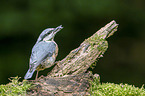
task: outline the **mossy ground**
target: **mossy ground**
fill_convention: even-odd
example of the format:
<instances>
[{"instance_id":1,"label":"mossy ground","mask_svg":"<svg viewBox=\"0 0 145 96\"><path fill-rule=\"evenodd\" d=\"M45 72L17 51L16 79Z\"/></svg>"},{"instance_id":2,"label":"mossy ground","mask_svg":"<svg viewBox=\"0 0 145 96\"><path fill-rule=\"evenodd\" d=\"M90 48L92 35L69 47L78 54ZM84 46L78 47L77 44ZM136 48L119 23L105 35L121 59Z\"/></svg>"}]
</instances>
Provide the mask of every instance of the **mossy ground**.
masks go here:
<instances>
[{"instance_id":1,"label":"mossy ground","mask_svg":"<svg viewBox=\"0 0 145 96\"><path fill-rule=\"evenodd\" d=\"M99 79L95 78L93 82L91 82L91 85L90 90L91 96L145 96L145 90L143 86L140 88L136 87L132 85L124 84L120 83L122 84L107 83L103 83L101 84Z\"/></svg>"},{"instance_id":2,"label":"mossy ground","mask_svg":"<svg viewBox=\"0 0 145 96\"><path fill-rule=\"evenodd\" d=\"M134 85L122 84L106 83L102 83L101 85L100 80L99 78L95 78L93 82L91 80L91 85L89 91L90 89L91 96L145 96L145 88L143 86L140 88L133 86ZM11 80L10 78L11 82L5 85L0 85L0 96L21 96L26 95L26 90L31 89L33 85L29 83L25 80L21 81L23 82L17 81L20 79L17 77L13 77Z\"/></svg>"},{"instance_id":3,"label":"mossy ground","mask_svg":"<svg viewBox=\"0 0 145 96\"><path fill-rule=\"evenodd\" d=\"M27 83L27 80L23 80L22 82L18 81L20 78L18 77L12 77L10 80L11 82L5 85L0 85L0 96L20 96L24 95L25 96L26 94L26 90L27 90L33 86L29 83Z\"/></svg>"}]
</instances>

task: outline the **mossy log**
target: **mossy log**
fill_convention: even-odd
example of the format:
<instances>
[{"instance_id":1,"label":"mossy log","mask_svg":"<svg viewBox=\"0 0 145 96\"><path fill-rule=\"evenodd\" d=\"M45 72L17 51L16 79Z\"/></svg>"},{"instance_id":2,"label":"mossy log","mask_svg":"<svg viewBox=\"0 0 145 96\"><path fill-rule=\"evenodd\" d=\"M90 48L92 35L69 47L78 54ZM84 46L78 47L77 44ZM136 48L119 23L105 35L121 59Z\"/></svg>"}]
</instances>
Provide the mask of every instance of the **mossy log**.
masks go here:
<instances>
[{"instance_id":1,"label":"mossy log","mask_svg":"<svg viewBox=\"0 0 145 96\"><path fill-rule=\"evenodd\" d=\"M43 95L50 96L74 96L72 95L78 96L83 95L88 95L89 81L93 75L91 73L87 72L88 68L92 66L100 57L103 57L103 55L107 49L108 47L108 42L105 40L109 37L117 30L118 25L114 20L112 21L103 27L98 31L90 37L82 42L79 47L73 50L62 60L57 62L55 66L52 70L53 71L49 72L48 76L44 77L40 77L38 80L33 82L36 86L29 90L28 89L27 95L39 95L45 96Z\"/></svg>"}]
</instances>

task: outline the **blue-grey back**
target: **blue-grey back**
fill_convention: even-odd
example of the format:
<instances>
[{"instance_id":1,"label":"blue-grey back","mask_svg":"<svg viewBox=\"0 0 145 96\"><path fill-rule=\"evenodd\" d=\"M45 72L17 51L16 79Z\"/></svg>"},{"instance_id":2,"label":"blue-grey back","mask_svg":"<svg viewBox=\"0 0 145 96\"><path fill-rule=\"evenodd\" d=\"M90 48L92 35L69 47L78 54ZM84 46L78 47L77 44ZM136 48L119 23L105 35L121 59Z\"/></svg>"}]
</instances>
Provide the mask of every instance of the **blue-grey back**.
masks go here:
<instances>
[{"instance_id":1,"label":"blue-grey back","mask_svg":"<svg viewBox=\"0 0 145 96\"><path fill-rule=\"evenodd\" d=\"M54 41L50 41L46 42L45 41L41 41L41 42L35 44L33 48L32 47L32 51L30 59L30 67L35 66L33 67L37 67L42 61L48 57L51 57L55 51L56 49L56 43ZM32 65L33 64L35 65Z\"/></svg>"}]
</instances>

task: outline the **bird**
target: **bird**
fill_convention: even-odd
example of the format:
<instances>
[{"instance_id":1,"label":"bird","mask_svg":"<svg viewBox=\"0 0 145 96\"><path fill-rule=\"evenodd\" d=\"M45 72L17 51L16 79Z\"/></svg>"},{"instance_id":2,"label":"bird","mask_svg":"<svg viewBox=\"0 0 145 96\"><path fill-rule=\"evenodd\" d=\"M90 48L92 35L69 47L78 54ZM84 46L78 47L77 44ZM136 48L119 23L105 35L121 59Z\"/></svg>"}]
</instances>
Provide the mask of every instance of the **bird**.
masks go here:
<instances>
[{"instance_id":1,"label":"bird","mask_svg":"<svg viewBox=\"0 0 145 96\"><path fill-rule=\"evenodd\" d=\"M63 29L62 25L59 26L55 28L48 28L43 31L42 32L39 36L35 44L32 49L29 63L29 68L25 76L24 75L24 79L30 79L35 71L37 71L37 73L35 79L36 80L37 80L38 74L38 72L45 69L50 67L54 65L56 57L57 57L58 53L58 46L56 42L55 43L54 38L57 32L58 32L62 29Z\"/></svg>"}]
</instances>

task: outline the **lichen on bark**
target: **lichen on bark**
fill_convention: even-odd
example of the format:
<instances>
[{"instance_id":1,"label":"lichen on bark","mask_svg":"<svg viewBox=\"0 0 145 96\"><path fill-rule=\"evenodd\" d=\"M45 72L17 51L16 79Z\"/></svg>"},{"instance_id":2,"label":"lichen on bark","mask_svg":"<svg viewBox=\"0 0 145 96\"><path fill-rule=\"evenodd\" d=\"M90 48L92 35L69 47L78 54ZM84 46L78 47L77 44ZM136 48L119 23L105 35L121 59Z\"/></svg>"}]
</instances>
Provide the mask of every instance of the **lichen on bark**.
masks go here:
<instances>
[{"instance_id":1,"label":"lichen on bark","mask_svg":"<svg viewBox=\"0 0 145 96\"><path fill-rule=\"evenodd\" d=\"M57 65L52 71L49 75L51 77L55 77L69 75L74 75L82 73L86 71L96 60L97 59L103 56L108 47L108 42L105 40L109 37L116 31L117 31L118 24L113 20L90 37L89 38L84 40L85 41L81 43L79 47L73 50L62 60L57 63Z\"/></svg>"}]
</instances>

